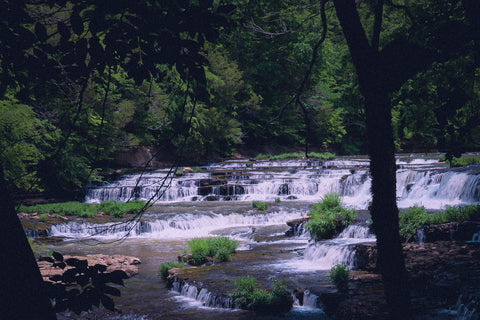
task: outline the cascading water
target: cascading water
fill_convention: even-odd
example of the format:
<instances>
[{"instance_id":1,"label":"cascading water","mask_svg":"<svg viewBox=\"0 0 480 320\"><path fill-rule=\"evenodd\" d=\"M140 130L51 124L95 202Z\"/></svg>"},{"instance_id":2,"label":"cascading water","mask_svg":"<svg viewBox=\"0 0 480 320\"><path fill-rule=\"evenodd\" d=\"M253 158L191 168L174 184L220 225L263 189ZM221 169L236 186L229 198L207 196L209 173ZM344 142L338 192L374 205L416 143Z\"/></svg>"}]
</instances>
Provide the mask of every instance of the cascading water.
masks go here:
<instances>
[{"instance_id":1,"label":"cascading water","mask_svg":"<svg viewBox=\"0 0 480 320\"><path fill-rule=\"evenodd\" d=\"M229 297L225 296L214 295L205 288L200 288L200 289L196 286L188 283L184 281L180 281L179 279L175 279L172 286L172 291L176 292L185 297L201 304L202 306L210 308L215 308L232 309L235 307L233 301Z\"/></svg>"},{"instance_id":2,"label":"cascading water","mask_svg":"<svg viewBox=\"0 0 480 320\"><path fill-rule=\"evenodd\" d=\"M199 214L191 213L182 213L173 215L165 214L158 214L144 215L144 220L138 223L127 223L117 224L113 223L99 224L69 222L52 226L49 235L53 236L78 239L92 237L106 239L114 239L126 237L137 237L153 239L169 239L182 238L205 237L218 230L226 229L228 236L245 240L252 236L252 226L261 227L276 225L284 225L287 229L285 222L291 219L300 218L306 213L301 211L281 210L268 213L259 213L255 210L250 209L247 213L237 213L223 214L208 212L204 212Z\"/></svg>"},{"instance_id":3,"label":"cascading water","mask_svg":"<svg viewBox=\"0 0 480 320\"><path fill-rule=\"evenodd\" d=\"M168 188L160 189L168 170L159 170L139 175L126 175L119 180L100 186L91 186L87 191L86 202L98 202L110 200L125 201L132 199L140 199L147 200L153 198L158 202L209 201L225 200L232 201L246 201L257 200L272 201L276 199L304 201L318 201L324 194L335 192L342 196L344 205L357 209L366 209L371 201L370 188L371 180L368 169L368 159L341 159L333 161L287 160L278 162L266 161L255 161L251 166L245 161L229 161L200 168L203 172L195 173L187 173L173 177ZM416 205L422 205L429 209L439 209L447 205L452 205L476 203L480 201L480 171L477 165L460 169L448 169L444 164L426 159L406 161L402 158L397 161L397 194L399 207L404 208Z\"/></svg>"},{"instance_id":4,"label":"cascading water","mask_svg":"<svg viewBox=\"0 0 480 320\"><path fill-rule=\"evenodd\" d=\"M315 242L311 240L303 252L303 256L295 260L286 263L286 265L295 270L301 270L305 271L312 270L329 270L334 266L338 264L345 264L352 268L355 267L355 244L373 242L377 239L369 230L368 226L355 224L349 226L340 234L334 239Z\"/></svg>"}]
</instances>

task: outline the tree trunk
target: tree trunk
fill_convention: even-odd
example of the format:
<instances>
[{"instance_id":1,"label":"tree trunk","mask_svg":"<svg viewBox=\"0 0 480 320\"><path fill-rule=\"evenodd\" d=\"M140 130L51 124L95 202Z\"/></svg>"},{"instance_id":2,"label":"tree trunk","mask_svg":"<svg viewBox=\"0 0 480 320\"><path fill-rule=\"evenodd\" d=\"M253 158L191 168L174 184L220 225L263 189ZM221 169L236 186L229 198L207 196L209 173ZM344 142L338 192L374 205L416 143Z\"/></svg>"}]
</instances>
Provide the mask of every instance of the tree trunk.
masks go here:
<instances>
[{"instance_id":1,"label":"tree trunk","mask_svg":"<svg viewBox=\"0 0 480 320\"><path fill-rule=\"evenodd\" d=\"M49 300L45 292L44 284L37 263L22 226L17 216L8 191L7 183L4 178L2 163L0 161L0 213L2 217L0 224L0 242L2 246L0 252L0 256L2 263L2 271L0 293L0 314L3 319L23 319L27 320L46 319L56 319L56 314L54 313Z\"/></svg>"},{"instance_id":2,"label":"tree trunk","mask_svg":"<svg viewBox=\"0 0 480 320\"><path fill-rule=\"evenodd\" d=\"M399 225L398 210L396 200L396 169L394 143L391 122L391 114L390 99L387 93L370 88L364 90L366 101L366 118L369 147L370 167L372 179L372 198L371 214L373 222L373 226L377 239L378 258L377 263L382 274L386 298L389 308L391 319L411 319L409 290L401 241L399 234Z\"/></svg>"},{"instance_id":3,"label":"tree trunk","mask_svg":"<svg viewBox=\"0 0 480 320\"><path fill-rule=\"evenodd\" d=\"M410 300L408 282L399 232L398 208L396 202L396 170L394 142L391 121L390 79L395 79L395 74L385 74L386 70L381 64L377 47L370 45L360 20L354 0L334 0L335 8L352 57L353 62L356 68L361 92L365 98L366 119L370 162L370 168L372 179L372 201L371 212L373 223L373 227L377 237L378 259L378 266L383 278L385 294L389 310L390 319L398 319L407 320L412 318L410 307Z\"/></svg>"}]
</instances>

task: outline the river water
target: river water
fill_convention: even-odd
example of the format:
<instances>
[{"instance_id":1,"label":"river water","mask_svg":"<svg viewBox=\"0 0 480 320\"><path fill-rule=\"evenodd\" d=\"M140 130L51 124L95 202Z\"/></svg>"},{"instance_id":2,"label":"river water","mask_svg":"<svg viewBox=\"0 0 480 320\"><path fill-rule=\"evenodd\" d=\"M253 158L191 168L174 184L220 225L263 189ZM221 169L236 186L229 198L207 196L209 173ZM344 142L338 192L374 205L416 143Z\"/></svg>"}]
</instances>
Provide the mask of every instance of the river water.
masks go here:
<instances>
[{"instance_id":1,"label":"river water","mask_svg":"<svg viewBox=\"0 0 480 320\"><path fill-rule=\"evenodd\" d=\"M156 170L142 175L130 174L104 185L91 187L86 198L86 202L155 198L156 203L142 218L142 222L131 226L93 225L71 222L53 227L49 235L64 237L64 242L53 245L52 249L68 254L102 253L132 255L142 259L138 275L126 281L126 287L122 289L122 296L114 301L123 314L108 315L102 309L82 318L135 319L251 319L257 317L250 312L220 308L205 303L205 292L200 295L200 288L177 288L178 292L166 290L164 282L156 275L159 264L174 259L187 247L187 241L193 238L221 235L229 236L241 243L238 252L229 264L231 271L214 275L230 282L238 275L252 275L267 283L270 278L288 278L291 288L306 290L304 305L297 304L288 315L271 319L326 319L316 294L333 289L327 278L328 270L336 264L343 262L355 268L353 245L362 242L374 242L375 238L369 231L366 223L367 215L361 214L359 220L335 239L315 243L309 241L309 234L299 230L294 236L286 237L287 221L306 216L312 204L318 202L324 194L335 192L341 194L344 205L361 211L366 209L371 200L368 161L365 157L335 159L331 161L305 160L275 161L228 161L198 168L194 172L166 177L168 170ZM415 156L398 157L397 187L399 207L404 208L414 205L421 205L433 210L449 205L480 203L480 169L475 167L452 170L437 161L438 156ZM252 200L268 201L270 205L266 213L252 208ZM67 313L60 317L67 319L79 317ZM170 187L162 189L164 180Z\"/></svg>"}]
</instances>

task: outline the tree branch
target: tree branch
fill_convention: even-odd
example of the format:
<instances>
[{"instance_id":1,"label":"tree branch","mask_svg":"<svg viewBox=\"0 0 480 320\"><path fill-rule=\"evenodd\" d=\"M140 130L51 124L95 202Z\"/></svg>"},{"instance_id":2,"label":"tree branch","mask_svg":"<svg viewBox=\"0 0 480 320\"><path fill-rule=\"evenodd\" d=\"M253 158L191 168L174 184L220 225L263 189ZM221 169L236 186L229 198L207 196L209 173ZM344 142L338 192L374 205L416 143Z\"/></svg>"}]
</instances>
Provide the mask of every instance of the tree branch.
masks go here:
<instances>
[{"instance_id":1,"label":"tree branch","mask_svg":"<svg viewBox=\"0 0 480 320\"><path fill-rule=\"evenodd\" d=\"M375 17L374 22L373 33L371 42L371 46L373 50L378 51L379 47L381 28L382 27L383 13L384 0L377 0L377 3L374 10Z\"/></svg>"}]
</instances>

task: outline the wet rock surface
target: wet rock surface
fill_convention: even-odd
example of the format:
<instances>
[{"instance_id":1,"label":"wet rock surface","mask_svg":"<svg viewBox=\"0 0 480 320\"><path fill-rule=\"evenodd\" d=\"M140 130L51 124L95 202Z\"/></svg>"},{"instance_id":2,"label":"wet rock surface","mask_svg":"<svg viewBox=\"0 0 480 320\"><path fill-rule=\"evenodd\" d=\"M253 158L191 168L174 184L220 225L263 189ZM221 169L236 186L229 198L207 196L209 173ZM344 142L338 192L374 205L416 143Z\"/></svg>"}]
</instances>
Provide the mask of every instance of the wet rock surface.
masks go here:
<instances>
[{"instance_id":1,"label":"wet rock surface","mask_svg":"<svg viewBox=\"0 0 480 320\"><path fill-rule=\"evenodd\" d=\"M467 241L472 239L473 235L480 230L480 222L474 221L465 221L460 223L458 222L452 222L441 224L424 226L421 230L423 234L423 242L448 241L454 240L457 241Z\"/></svg>"},{"instance_id":2,"label":"wet rock surface","mask_svg":"<svg viewBox=\"0 0 480 320\"><path fill-rule=\"evenodd\" d=\"M419 319L450 319L442 318L437 314L439 309L447 309L455 304L460 295L467 297L478 295L478 288L480 288L480 243L460 243L449 241L439 241L434 243L414 244L405 244L403 248L405 256L406 267L409 277L413 310ZM333 319L387 319L385 302L381 277L376 270L376 248L374 244L363 244L357 246L358 267L364 269L352 272L351 286L348 295L335 294L322 296L326 311Z\"/></svg>"}]
</instances>

